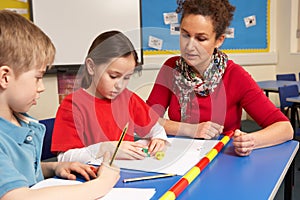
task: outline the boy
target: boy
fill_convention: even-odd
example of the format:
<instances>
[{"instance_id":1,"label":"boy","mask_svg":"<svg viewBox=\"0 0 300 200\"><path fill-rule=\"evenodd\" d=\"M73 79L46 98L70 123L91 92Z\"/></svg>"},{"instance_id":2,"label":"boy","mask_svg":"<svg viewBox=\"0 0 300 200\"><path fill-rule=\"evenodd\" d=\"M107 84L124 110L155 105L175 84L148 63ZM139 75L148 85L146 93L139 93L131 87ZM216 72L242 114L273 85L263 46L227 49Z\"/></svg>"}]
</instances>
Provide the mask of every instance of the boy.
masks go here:
<instances>
[{"instance_id":1,"label":"boy","mask_svg":"<svg viewBox=\"0 0 300 200\"><path fill-rule=\"evenodd\" d=\"M58 199L63 197L65 199L94 199L104 196L115 184L119 178L119 169L112 168L107 166L108 154L105 155L105 161L96 175L88 165L77 163L63 162L65 163L53 162L44 163L40 162L42 143L45 131L45 127L27 115L26 113L32 105L35 105L40 93L45 90L42 79L47 67L53 63L55 53L55 49L51 41L41 30L28 20L21 16L10 11L2 10L0 14L0 124L0 200L16 199ZM88 180L93 177L94 179L85 183L78 185L59 187L51 187L42 189L32 190L28 188L47 177L60 176L60 177L74 180L76 177L72 172L80 174Z\"/></svg>"}]
</instances>

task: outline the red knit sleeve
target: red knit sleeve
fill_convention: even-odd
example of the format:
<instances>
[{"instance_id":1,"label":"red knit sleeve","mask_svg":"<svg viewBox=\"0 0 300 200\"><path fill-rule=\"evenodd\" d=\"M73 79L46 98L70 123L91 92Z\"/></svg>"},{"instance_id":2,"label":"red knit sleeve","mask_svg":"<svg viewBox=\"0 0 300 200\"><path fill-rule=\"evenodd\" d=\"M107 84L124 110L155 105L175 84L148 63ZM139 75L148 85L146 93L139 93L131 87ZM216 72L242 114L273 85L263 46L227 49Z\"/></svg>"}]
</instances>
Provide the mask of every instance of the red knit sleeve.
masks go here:
<instances>
[{"instance_id":1,"label":"red knit sleeve","mask_svg":"<svg viewBox=\"0 0 300 200\"><path fill-rule=\"evenodd\" d=\"M235 85L237 91L239 91L241 105L250 116L263 128L268 126L276 122L283 121L288 121L288 119L280 110L280 109L276 107L264 93L262 89L257 85L256 81L252 78L250 74L241 67L236 67L238 68L234 68L234 72L230 75L234 78L232 78L232 83L230 84Z\"/></svg>"},{"instance_id":2,"label":"red knit sleeve","mask_svg":"<svg viewBox=\"0 0 300 200\"><path fill-rule=\"evenodd\" d=\"M159 72L152 90L146 102L150 106L162 117L164 114L170 103L170 101L173 91L173 84L174 72L175 62L178 58L178 56L176 56L169 59L164 63Z\"/></svg>"}]
</instances>

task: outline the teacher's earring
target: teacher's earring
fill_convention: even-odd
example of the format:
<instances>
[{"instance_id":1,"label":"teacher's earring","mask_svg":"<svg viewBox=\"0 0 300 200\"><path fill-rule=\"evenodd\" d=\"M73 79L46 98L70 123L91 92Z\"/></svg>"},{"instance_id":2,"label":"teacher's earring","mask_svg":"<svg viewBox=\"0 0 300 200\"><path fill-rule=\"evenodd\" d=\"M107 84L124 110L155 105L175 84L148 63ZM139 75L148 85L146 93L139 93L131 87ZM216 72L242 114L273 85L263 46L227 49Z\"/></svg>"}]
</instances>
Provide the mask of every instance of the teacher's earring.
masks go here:
<instances>
[{"instance_id":1,"label":"teacher's earring","mask_svg":"<svg viewBox=\"0 0 300 200\"><path fill-rule=\"evenodd\" d=\"M215 47L214 49L214 53L215 55L218 51L218 47Z\"/></svg>"}]
</instances>

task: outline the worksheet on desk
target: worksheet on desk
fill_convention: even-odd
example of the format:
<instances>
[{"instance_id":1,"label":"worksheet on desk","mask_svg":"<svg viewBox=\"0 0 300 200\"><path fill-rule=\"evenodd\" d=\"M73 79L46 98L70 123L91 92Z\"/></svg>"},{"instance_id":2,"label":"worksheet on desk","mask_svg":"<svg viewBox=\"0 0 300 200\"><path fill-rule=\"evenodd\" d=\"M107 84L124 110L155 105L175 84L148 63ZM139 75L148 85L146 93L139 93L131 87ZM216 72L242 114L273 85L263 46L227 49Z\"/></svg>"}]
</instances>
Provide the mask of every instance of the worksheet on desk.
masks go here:
<instances>
[{"instance_id":1,"label":"worksheet on desk","mask_svg":"<svg viewBox=\"0 0 300 200\"><path fill-rule=\"evenodd\" d=\"M112 188L112 190L103 197L102 196L101 200L120 200L118 199L126 200L130 200L134 199L145 200L151 199L151 198L155 193L155 189L153 188ZM56 178L51 178L41 181L29 189L38 189L53 186L71 185L82 184L82 182L80 181L72 180L68 180ZM124 193L126 193L125 197Z\"/></svg>"},{"instance_id":2,"label":"worksheet on desk","mask_svg":"<svg viewBox=\"0 0 300 200\"><path fill-rule=\"evenodd\" d=\"M179 175L184 175L191 168L199 162L220 140L199 140L195 139L173 138L169 138L171 145L167 147L164 158L162 160L158 160L154 157L147 157L142 160L115 160L113 163L121 168L139 170L151 172L166 173L171 173Z\"/></svg>"}]
</instances>

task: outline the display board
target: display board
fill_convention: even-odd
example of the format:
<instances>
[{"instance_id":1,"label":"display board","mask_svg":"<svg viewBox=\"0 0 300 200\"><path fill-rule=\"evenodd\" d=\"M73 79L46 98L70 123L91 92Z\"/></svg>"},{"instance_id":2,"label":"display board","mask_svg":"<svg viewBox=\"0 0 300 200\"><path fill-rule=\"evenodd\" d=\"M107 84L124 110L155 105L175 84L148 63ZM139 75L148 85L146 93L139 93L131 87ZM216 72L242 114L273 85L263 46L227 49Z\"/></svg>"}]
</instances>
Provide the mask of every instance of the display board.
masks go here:
<instances>
[{"instance_id":1,"label":"display board","mask_svg":"<svg viewBox=\"0 0 300 200\"><path fill-rule=\"evenodd\" d=\"M75 0L31 0L33 20L33 22L41 28L52 40L57 50L56 59L55 57L54 65L79 65L83 63L89 47L96 36L105 31L110 30L119 30L129 37L137 50L139 55L139 61L142 62L140 19L140 0Z\"/></svg>"},{"instance_id":2,"label":"display board","mask_svg":"<svg viewBox=\"0 0 300 200\"><path fill-rule=\"evenodd\" d=\"M231 53L241 53L264 52L269 52L270 38L270 0L252 0L251 2L244 0L229 0L231 4L235 6L236 8L232 22L227 32L225 41L221 47L225 51ZM145 55L179 53L179 31L180 13L178 16L175 12L178 6L176 0L141 0L142 8L142 18L143 46Z\"/></svg>"},{"instance_id":3,"label":"display board","mask_svg":"<svg viewBox=\"0 0 300 200\"><path fill-rule=\"evenodd\" d=\"M5 9L13 11L19 14L20 14L28 19L32 19L31 18L30 2L27 0L1 0L0 3L0 10Z\"/></svg>"}]
</instances>

